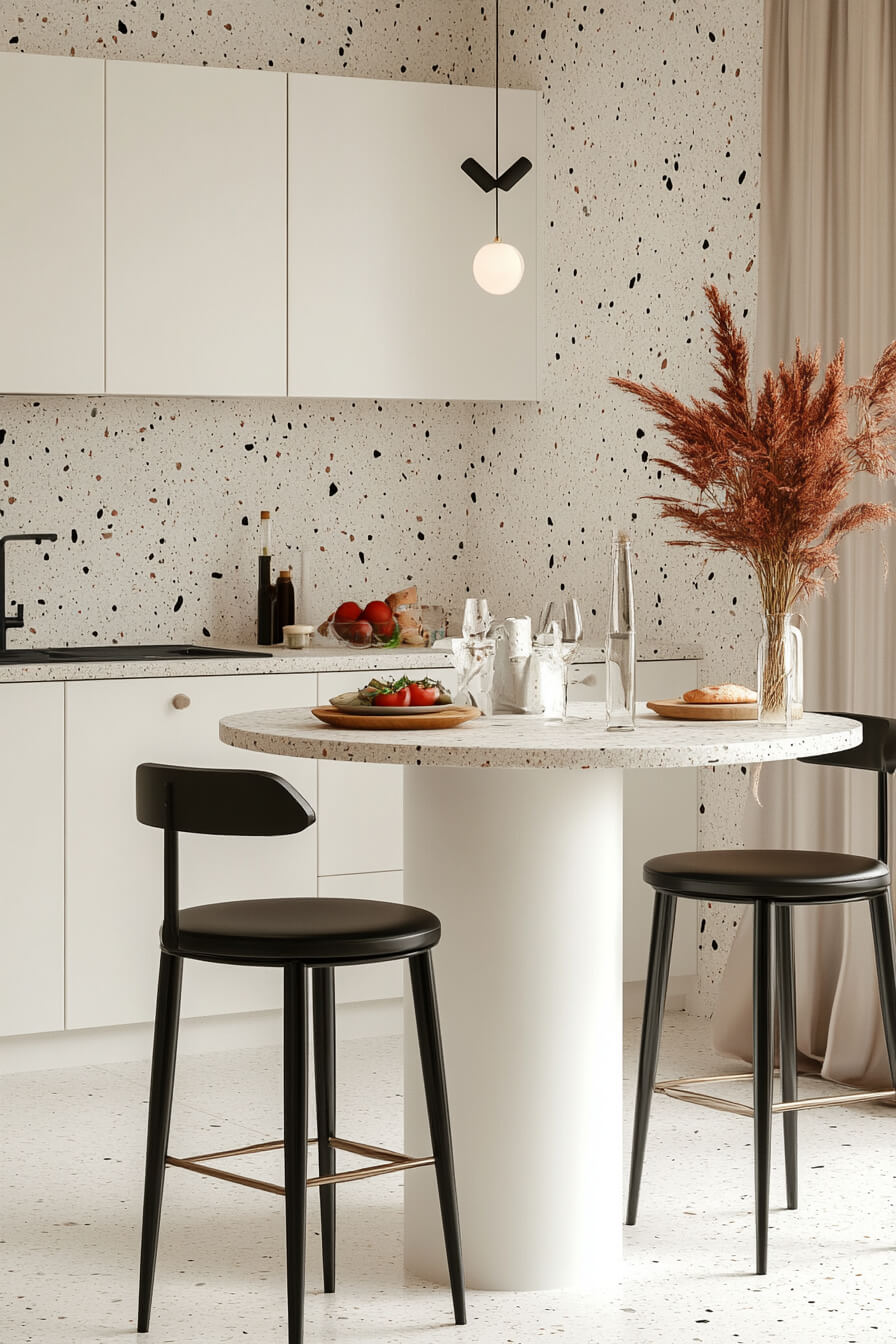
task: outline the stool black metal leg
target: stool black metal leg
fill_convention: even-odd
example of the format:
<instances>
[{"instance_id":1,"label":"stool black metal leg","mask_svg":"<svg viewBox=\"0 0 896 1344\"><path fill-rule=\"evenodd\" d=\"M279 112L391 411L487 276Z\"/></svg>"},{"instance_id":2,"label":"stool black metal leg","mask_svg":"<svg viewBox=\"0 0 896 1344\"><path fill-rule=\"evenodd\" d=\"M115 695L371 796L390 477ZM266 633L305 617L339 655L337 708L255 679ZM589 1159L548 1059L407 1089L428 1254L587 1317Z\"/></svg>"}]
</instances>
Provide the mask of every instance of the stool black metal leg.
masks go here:
<instances>
[{"instance_id":1,"label":"stool black metal leg","mask_svg":"<svg viewBox=\"0 0 896 1344\"><path fill-rule=\"evenodd\" d=\"M284 966L284 1057L283 1061L286 1246L288 1321L287 1344L303 1344L304 1263L305 1259L308 1102L307 1068L307 971L304 965L291 963Z\"/></svg>"},{"instance_id":2,"label":"stool black metal leg","mask_svg":"<svg viewBox=\"0 0 896 1344\"><path fill-rule=\"evenodd\" d=\"M330 1175L336 1172L336 1154L329 1141L335 1134L336 1087L335 1078L335 1013L334 972L332 967L317 967L312 970L312 986L315 1084L319 1175ZM319 1186L324 1292L335 1292L335 1233L336 1187L334 1183Z\"/></svg>"},{"instance_id":3,"label":"stool black metal leg","mask_svg":"<svg viewBox=\"0 0 896 1344\"><path fill-rule=\"evenodd\" d=\"M896 961L894 957L894 924L890 892L887 891L869 901L873 932L881 1008L891 1076L894 1088L896 1088Z\"/></svg>"},{"instance_id":4,"label":"stool black metal leg","mask_svg":"<svg viewBox=\"0 0 896 1344\"><path fill-rule=\"evenodd\" d=\"M795 1025L795 990L792 933L792 911L790 906L775 906L775 954L777 982L780 1048L780 1066L783 1102L797 1100L796 1036ZM797 1132L798 1112L783 1112L787 1202L788 1209L797 1209L798 1187L798 1137Z\"/></svg>"},{"instance_id":5,"label":"stool black metal leg","mask_svg":"<svg viewBox=\"0 0 896 1344\"><path fill-rule=\"evenodd\" d=\"M656 1076L671 955L677 901L675 896L657 890L655 895L643 1018L641 1035L626 1225L634 1225L636 1221L641 1180L651 1105Z\"/></svg>"},{"instance_id":6,"label":"stool black metal leg","mask_svg":"<svg viewBox=\"0 0 896 1344\"><path fill-rule=\"evenodd\" d=\"M753 963L754 1132L755 1213L756 1223L756 1272L761 1275L767 1273L768 1231L773 1079L774 1063L774 947L771 902L757 901L754 906Z\"/></svg>"},{"instance_id":7,"label":"stool black metal leg","mask_svg":"<svg viewBox=\"0 0 896 1344\"><path fill-rule=\"evenodd\" d=\"M449 1113L441 1036L431 953L427 951L409 957L409 967L427 1108L455 1318L456 1324L466 1324L465 1289Z\"/></svg>"},{"instance_id":8,"label":"stool black metal leg","mask_svg":"<svg viewBox=\"0 0 896 1344\"><path fill-rule=\"evenodd\" d=\"M175 1071L182 975L182 959L163 951L160 958L150 1084L139 1284L138 1333L146 1333L149 1328L164 1182Z\"/></svg>"}]
</instances>

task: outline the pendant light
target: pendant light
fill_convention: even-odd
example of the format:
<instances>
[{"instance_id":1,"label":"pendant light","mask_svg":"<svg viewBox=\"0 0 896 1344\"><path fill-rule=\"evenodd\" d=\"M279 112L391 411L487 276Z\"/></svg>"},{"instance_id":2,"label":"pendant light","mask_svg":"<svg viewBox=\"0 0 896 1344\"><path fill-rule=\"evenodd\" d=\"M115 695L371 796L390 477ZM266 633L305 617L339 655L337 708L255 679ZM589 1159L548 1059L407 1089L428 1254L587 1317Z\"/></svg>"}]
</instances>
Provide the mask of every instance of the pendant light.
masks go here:
<instances>
[{"instance_id":1,"label":"pendant light","mask_svg":"<svg viewBox=\"0 0 896 1344\"><path fill-rule=\"evenodd\" d=\"M494 295L504 295L516 289L522 279L525 267L524 257L516 247L500 239L499 222L499 191L508 191L520 181L533 166L527 157L520 157L502 175L499 170L499 0L495 0L495 171L493 176L473 158L467 158L461 165L462 170L486 193L495 191L495 235L493 241L485 244L477 252L473 260L473 275L476 282L484 291Z\"/></svg>"}]
</instances>

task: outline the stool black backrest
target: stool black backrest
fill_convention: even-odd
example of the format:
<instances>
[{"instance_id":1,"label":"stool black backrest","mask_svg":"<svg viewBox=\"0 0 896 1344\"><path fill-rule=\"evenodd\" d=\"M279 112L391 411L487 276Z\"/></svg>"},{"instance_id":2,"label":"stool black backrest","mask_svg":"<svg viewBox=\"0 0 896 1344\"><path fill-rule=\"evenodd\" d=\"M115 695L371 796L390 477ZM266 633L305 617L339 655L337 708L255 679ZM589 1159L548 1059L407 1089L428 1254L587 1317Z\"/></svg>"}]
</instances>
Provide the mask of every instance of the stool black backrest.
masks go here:
<instances>
[{"instance_id":1,"label":"stool black backrest","mask_svg":"<svg viewBox=\"0 0 896 1344\"><path fill-rule=\"evenodd\" d=\"M842 717L858 721L863 727L863 739L860 744L848 750L810 757L800 758L804 763L844 767L875 772L878 777L877 817L878 857L885 864L888 860L888 776L896 772L896 719L849 712L821 711L832 717Z\"/></svg>"},{"instance_id":2,"label":"stool black backrest","mask_svg":"<svg viewBox=\"0 0 896 1344\"><path fill-rule=\"evenodd\" d=\"M164 831L164 915L161 944L169 951L178 950L178 832L226 836L269 836L301 833L316 821L314 810L289 782L271 773L260 771L210 769L143 763L136 770L136 811L139 822Z\"/></svg>"}]
</instances>

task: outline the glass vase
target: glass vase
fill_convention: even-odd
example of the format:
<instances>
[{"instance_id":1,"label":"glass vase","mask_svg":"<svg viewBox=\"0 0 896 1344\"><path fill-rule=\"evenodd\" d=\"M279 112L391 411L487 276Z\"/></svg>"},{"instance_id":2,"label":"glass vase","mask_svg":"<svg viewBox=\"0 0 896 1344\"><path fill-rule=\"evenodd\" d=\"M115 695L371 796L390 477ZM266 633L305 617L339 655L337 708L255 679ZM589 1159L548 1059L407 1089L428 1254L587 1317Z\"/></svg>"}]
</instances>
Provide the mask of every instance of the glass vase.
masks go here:
<instances>
[{"instance_id":1,"label":"glass vase","mask_svg":"<svg viewBox=\"0 0 896 1344\"><path fill-rule=\"evenodd\" d=\"M800 718L803 712L803 669L801 632L792 624L792 612L763 612L762 617L763 631L758 648L757 679L758 719L760 723L773 724L789 728L794 720Z\"/></svg>"}]
</instances>

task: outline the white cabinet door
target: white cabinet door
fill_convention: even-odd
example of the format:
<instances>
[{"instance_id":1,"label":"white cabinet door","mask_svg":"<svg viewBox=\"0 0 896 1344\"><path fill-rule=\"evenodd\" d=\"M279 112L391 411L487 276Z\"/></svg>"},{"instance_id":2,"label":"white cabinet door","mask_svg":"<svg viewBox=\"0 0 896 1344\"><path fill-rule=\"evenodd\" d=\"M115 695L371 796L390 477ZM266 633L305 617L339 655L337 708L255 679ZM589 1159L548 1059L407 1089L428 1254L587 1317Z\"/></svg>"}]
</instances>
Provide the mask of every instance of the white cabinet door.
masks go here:
<instances>
[{"instance_id":1,"label":"white cabinet door","mask_svg":"<svg viewBox=\"0 0 896 1344\"><path fill-rule=\"evenodd\" d=\"M320 896L391 901L403 900L403 770L397 766L319 761L318 766L318 824L319 870L318 892ZM337 1002L354 1002L401 997L403 993L403 962L348 968L336 973ZM356 689L373 675L396 677L405 670L393 663L383 668L366 668L347 673L320 674L318 681L321 704L332 696ZM441 668L429 672L448 686L453 685L454 671ZM421 678L428 674L425 669L415 669L408 674Z\"/></svg>"},{"instance_id":2,"label":"white cabinet door","mask_svg":"<svg viewBox=\"0 0 896 1344\"><path fill-rule=\"evenodd\" d=\"M61 1030L63 1026L64 846L63 743L64 688L61 684L0 685L0 734L4 766L0 788L0 854L3 860L0 887L0 1036Z\"/></svg>"},{"instance_id":3,"label":"white cabinet door","mask_svg":"<svg viewBox=\"0 0 896 1344\"><path fill-rule=\"evenodd\" d=\"M403 869L403 771L396 766L322 761L318 764L318 827L319 871L320 877L393 871ZM331 697L357 689L373 676L396 678L406 671L394 660L382 667L366 667L350 672L320 674L318 681L320 703L326 704ZM407 669L408 675L422 679L429 674L451 689L455 683L455 674L451 668Z\"/></svg>"},{"instance_id":4,"label":"white cabinet door","mask_svg":"<svg viewBox=\"0 0 896 1344\"><path fill-rule=\"evenodd\" d=\"M285 777L316 806L315 762L262 756L223 745L218 738L218 722L225 714L254 709L316 704L315 676L290 674L144 679L70 683L66 687L67 868L66 955L66 1027L79 1028L151 1020L153 1015L162 901L162 834L136 823L134 771L141 761L267 770ZM181 842L181 902L184 906L268 895L316 895L316 826L298 836L250 838L184 836ZM281 1002L281 976L277 970L212 965L195 962L184 970L183 1013L188 1016L239 1012L276 1006ZM192 703L183 710L172 706L176 694L186 694Z\"/></svg>"},{"instance_id":5,"label":"white cabinet door","mask_svg":"<svg viewBox=\"0 0 896 1344\"><path fill-rule=\"evenodd\" d=\"M0 263L3 275L2 320L0 324L0 392L43 393L102 393L103 387L103 135L104 61L0 53L0 161L3 167L3 188L0 192Z\"/></svg>"},{"instance_id":6,"label":"white cabinet door","mask_svg":"<svg viewBox=\"0 0 896 1344\"><path fill-rule=\"evenodd\" d=\"M460 164L471 155L491 172L494 165L494 97L487 88L289 74L289 395L459 399L534 399L537 395L536 311L537 273L536 170L500 198L501 235L523 252L526 270L518 290L501 298L484 293L472 278L472 256L494 236L494 193L485 194L461 171ZM501 94L501 169L525 154L537 165L537 94L505 89Z\"/></svg>"},{"instance_id":7,"label":"white cabinet door","mask_svg":"<svg viewBox=\"0 0 896 1344\"><path fill-rule=\"evenodd\" d=\"M624 774L624 826L623 851L624 916L623 980L642 981L646 978L654 892L643 883L643 863L653 855L697 849L698 813L698 773L696 769L627 770ZM694 663L678 661L638 662L636 688L638 701L679 694L694 682ZM696 971L696 902L682 901L678 903L671 966L672 976L694 975ZM604 700L604 665L577 664L571 669L570 701Z\"/></svg>"},{"instance_id":8,"label":"white cabinet door","mask_svg":"<svg viewBox=\"0 0 896 1344\"><path fill-rule=\"evenodd\" d=\"M107 64L107 371L106 392L131 394L280 396L286 393L286 75L278 73L115 61Z\"/></svg>"},{"instance_id":9,"label":"white cabinet door","mask_svg":"<svg viewBox=\"0 0 896 1344\"><path fill-rule=\"evenodd\" d=\"M367 1001L403 997L403 961L399 960L364 966L348 966L337 970L335 977L336 1003ZM322 877L318 883L318 895L324 897L399 902L403 901L403 872L397 871ZM399 767L389 767L400 776L402 772Z\"/></svg>"},{"instance_id":10,"label":"white cabinet door","mask_svg":"<svg viewBox=\"0 0 896 1344\"><path fill-rule=\"evenodd\" d=\"M403 866L402 810L403 806L403 770L397 766L320 761L318 768L318 831L319 873L322 877L401 870ZM350 672L321 674L318 679L320 703L325 704L335 695L355 690L373 675L393 677L401 674L393 666L386 669L365 668Z\"/></svg>"}]
</instances>

